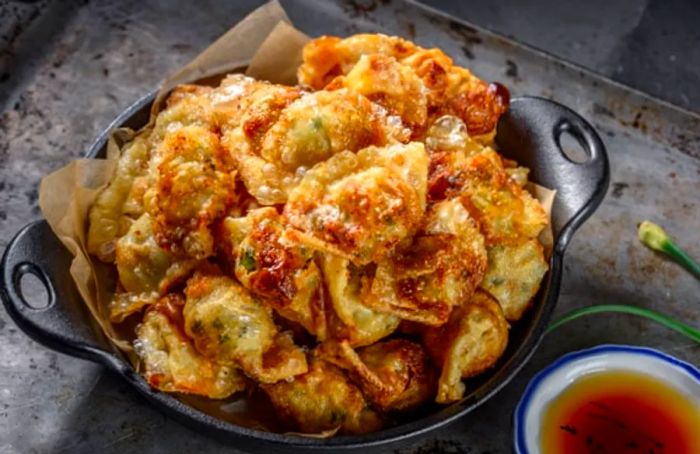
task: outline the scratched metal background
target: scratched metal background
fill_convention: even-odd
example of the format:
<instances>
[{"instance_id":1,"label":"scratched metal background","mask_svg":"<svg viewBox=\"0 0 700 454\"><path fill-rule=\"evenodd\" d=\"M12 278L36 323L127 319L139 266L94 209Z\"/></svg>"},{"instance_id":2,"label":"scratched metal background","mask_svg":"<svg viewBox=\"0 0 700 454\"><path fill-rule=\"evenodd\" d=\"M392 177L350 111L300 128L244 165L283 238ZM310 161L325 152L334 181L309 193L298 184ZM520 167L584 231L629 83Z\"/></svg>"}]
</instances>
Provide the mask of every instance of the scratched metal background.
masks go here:
<instances>
[{"instance_id":1,"label":"scratched metal background","mask_svg":"<svg viewBox=\"0 0 700 454\"><path fill-rule=\"evenodd\" d=\"M635 223L648 217L662 222L694 256L700 256L700 117L508 40L399 0L375 2L282 1L296 25L310 35L381 31L406 36L426 46L439 46L485 79L503 81L517 94L543 95L567 104L595 123L609 150L612 168L611 190L601 208L578 233L568 251L558 312L598 303L627 303L653 308L698 325L699 282L674 265L640 246L635 237ZM33 25L24 37L42 46L25 46L25 62L0 89L0 250L19 227L40 216L36 202L39 177L80 156L95 135L124 107L154 87L166 73L181 65L261 2L249 0L223 5L218 1L172 2L155 0L147 2L43 2L40 8L19 7L20 22ZM171 421L153 409L115 377L90 363L55 353L34 344L0 310L0 453L65 452L69 453L98 452L143 453L236 452L235 447L222 445ZM551 335L516 380L475 412L456 423L394 451L400 453L503 453L511 451L511 411L531 375L564 352L607 342L642 344L658 348L700 365L700 348L676 334L634 317L611 315L579 321ZM0 51L0 65L12 67L13 54ZM0 21L0 33L20 33L1 29L10 22Z\"/></svg>"}]
</instances>

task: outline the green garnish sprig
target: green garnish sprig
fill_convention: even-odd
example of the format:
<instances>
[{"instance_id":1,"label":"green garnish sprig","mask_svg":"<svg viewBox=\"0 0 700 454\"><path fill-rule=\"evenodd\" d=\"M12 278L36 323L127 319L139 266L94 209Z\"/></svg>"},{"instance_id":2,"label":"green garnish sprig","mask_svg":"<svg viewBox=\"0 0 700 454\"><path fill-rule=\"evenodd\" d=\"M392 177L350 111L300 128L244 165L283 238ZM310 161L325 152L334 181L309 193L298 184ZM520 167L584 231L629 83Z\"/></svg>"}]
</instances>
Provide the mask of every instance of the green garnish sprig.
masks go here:
<instances>
[{"instance_id":1,"label":"green garnish sprig","mask_svg":"<svg viewBox=\"0 0 700 454\"><path fill-rule=\"evenodd\" d=\"M640 241L646 246L651 249L666 254L685 268L698 279L700 279L700 265L672 240L664 230L660 226L649 221L644 221L638 225L638 233Z\"/></svg>"},{"instance_id":2,"label":"green garnish sprig","mask_svg":"<svg viewBox=\"0 0 700 454\"><path fill-rule=\"evenodd\" d=\"M700 344L700 331L694 328L676 320L658 312L651 310L634 306L610 304L601 304L573 310L550 324L545 332L550 333L562 325L587 315L612 312L630 314L640 316L656 322L666 327L682 334Z\"/></svg>"}]
</instances>

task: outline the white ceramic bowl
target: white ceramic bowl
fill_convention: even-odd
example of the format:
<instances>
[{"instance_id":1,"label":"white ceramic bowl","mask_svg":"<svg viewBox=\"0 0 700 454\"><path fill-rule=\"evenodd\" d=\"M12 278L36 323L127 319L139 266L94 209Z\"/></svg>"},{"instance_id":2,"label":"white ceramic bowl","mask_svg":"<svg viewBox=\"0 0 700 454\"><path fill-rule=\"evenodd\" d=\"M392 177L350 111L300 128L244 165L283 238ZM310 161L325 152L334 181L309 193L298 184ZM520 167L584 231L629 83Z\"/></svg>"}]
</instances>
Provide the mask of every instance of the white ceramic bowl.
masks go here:
<instances>
[{"instance_id":1,"label":"white ceramic bowl","mask_svg":"<svg viewBox=\"0 0 700 454\"><path fill-rule=\"evenodd\" d=\"M664 353L650 348L621 345L602 345L596 347L567 354L541 371L532 379L515 410L514 417L514 451L518 454L535 454L539 452L542 416L547 405L575 380L585 375L596 372L615 370L638 372L654 377L692 397L700 407L700 370L694 366Z\"/></svg>"}]
</instances>

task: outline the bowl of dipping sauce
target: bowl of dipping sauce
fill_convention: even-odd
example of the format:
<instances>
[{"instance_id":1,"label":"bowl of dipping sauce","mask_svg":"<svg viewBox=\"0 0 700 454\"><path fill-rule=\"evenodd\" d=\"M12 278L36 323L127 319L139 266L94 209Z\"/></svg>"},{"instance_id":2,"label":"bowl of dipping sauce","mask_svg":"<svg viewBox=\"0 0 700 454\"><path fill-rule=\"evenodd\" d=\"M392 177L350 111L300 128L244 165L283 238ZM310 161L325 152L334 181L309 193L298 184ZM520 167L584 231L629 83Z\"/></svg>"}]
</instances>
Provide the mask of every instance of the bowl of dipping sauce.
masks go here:
<instances>
[{"instance_id":1,"label":"bowl of dipping sauce","mask_svg":"<svg viewBox=\"0 0 700 454\"><path fill-rule=\"evenodd\" d=\"M635 453L653 454L667 453L680 454L700 454L700 370L693 365L656 350L642 347L618 345L604 345L565 355L536 375L529 384L514 413L514 452L521 454Z\"/></svg>"}]
</instances>

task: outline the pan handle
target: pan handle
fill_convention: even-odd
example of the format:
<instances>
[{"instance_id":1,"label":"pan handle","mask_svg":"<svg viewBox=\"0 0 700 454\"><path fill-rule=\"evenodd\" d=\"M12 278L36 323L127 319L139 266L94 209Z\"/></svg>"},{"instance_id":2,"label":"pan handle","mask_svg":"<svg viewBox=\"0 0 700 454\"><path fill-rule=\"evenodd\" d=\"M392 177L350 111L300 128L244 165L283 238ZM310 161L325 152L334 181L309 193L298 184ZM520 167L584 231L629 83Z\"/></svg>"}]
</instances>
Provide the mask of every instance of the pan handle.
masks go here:
<instances>
[{"instance_id":1,"label":"pan handle","mask_svg":"<svg viewBox=\"0 0 700 454\"><path fill-rule=\"evenodd\" d=\"M26 226L16 234L7 247L0 264L0 295L7 311L18 326L27 334L42 345L57 351L101 363L114 370L123 371L126 363L110 351L105 340L101 342L96 331L91 329L93 323L70 274L72 256L59 240L45 221L38 221ZM47 304L39 305L37 301L31 301L23 295L21 280L28 274L32 274L45 289L48 300Z\"/></svg>"},{"instance_id":2,"label":"pan handle","mask_svg":"<svg viewBox=\"0 0 700 454\"><path fill-rule=\"evenodd\" d=\"M555 252L563 253L576 229L592 214L602 201L607 191L609 182L609 164L604 144L594 128L582 117L570 109L553 101L536 97L519 97L512 101L508 110L500 119L496 141L501 153L530 169L530 179L538 184L557 191L552 210L552 227L556 241ZM564 133L570 134L587 154L587 158L582 162L575 161L566 155L561 146L561 139Z\"/></svg>"}]
</instances>

